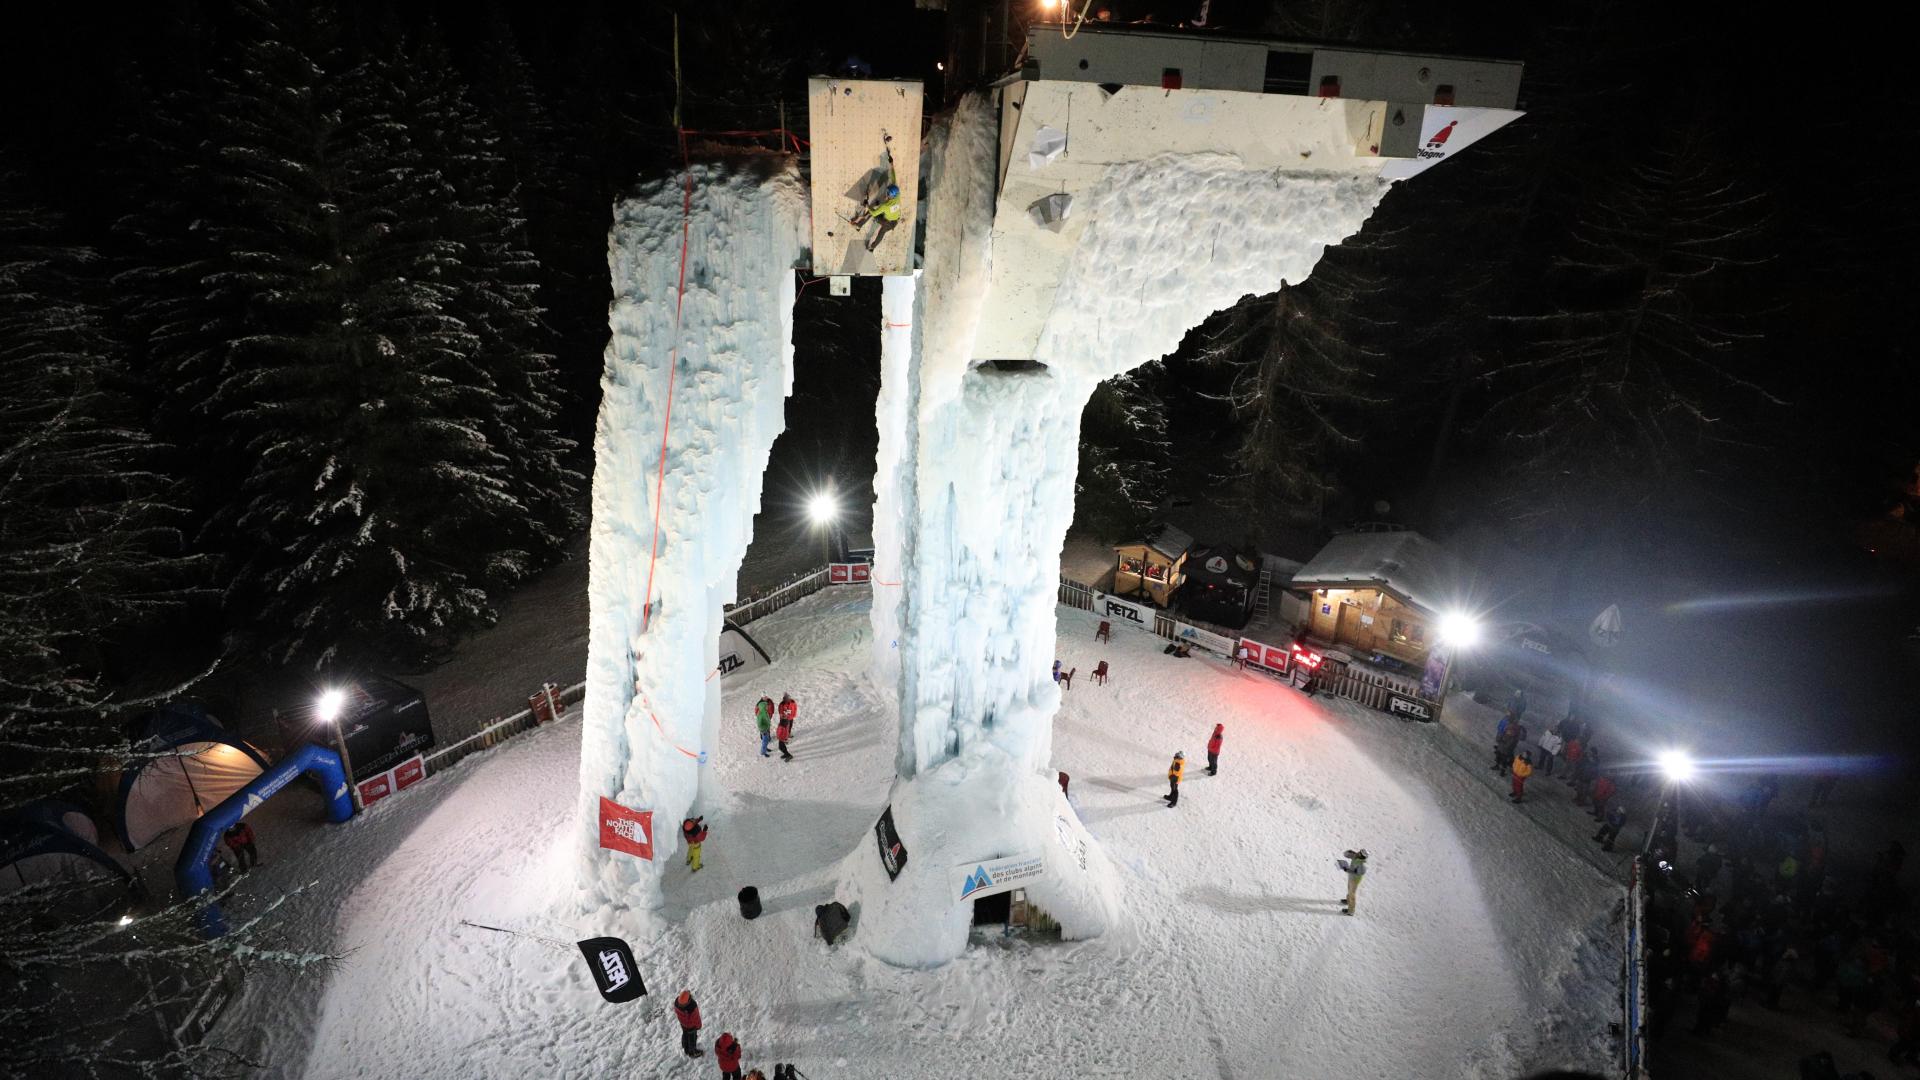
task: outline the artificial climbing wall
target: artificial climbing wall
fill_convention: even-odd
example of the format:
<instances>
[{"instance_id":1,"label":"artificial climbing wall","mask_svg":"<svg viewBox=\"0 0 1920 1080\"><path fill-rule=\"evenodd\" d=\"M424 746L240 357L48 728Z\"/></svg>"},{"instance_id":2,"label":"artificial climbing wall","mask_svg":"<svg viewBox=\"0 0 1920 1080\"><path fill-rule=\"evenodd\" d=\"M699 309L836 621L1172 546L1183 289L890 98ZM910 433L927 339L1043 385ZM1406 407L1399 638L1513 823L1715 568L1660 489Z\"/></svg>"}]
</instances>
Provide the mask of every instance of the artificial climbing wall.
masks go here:
<instances>
[{"instance_id":1,"label":"artificial climbing wall","mask_svg":"<svg viewBox=\"0 0 1920 1080\"><path fill-rule=\"evenodd\" d=\"M913 241L917 211L923 87L917 81L814 78L809 82L813 270L817 275L891 275L912 273ZM862 207L880 201L890 174L901 189L901 220L870 253L864 245L878 232L878 223L852 224Z\"/></svg>"}]
</instances>

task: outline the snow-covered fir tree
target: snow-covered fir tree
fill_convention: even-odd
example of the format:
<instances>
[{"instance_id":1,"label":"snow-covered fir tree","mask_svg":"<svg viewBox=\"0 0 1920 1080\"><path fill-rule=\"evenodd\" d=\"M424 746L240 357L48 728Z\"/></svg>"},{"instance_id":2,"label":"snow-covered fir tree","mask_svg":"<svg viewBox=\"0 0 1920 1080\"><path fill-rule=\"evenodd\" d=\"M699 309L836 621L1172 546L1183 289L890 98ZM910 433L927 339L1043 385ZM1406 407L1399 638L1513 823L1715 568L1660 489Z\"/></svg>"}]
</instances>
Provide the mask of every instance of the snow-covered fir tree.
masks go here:
<instances>
[{"instance_id":1,"label":"snow-covered fir tree","mask_svg":"<svg viewBox=\"0 0 1920 1080\"><path fill-rule=\"evenodd\" d=\"M1158 391L1159 381L1165 377L1164 363L1156 362L1104 382L1096 388L1083 413L1075 499L1075 528L1115 541L1133 535L1145 526L1166 496L1172 469L1172 448L1164 399Z\"/></svg>"},{"instance_id":2,"label":"snow-covered fir tree","mask_svg":"<svg viewBox=\"0 0 1920 1080\"><path fill-rule=\"evenodd\" d=\"M0 160L0 386L0 594L0 743L12 777L58 787L91 769L78 750L104 735L103 713L113 707L114 688L105 676L104 650L123 632L134 630L185 600L194 583L195 560L183 554L171 479L160 471L161 458L125 388L120 359L105 329L93 254L55 243L53 215L27 202ZM33 793L11 782L2 803Z\"/></svg>"},{"instance_id":3,"label":"snow-covered fir tree","mask_svg":"<svg viewBox=\"0 0 1920 1080\"><path fill-rule=\"evenodd\" d=\"M211 107L182 93L164 98L142 147L159 167L145 205L122 221L121 233L137 244L136 266L125 273L129 322L142 333L143 370L159 391L169 432L189 447L201 481L202 543L227 558L226 598L239 646L270 662L413 662L441 650L463 631L491 622L498 591L553 560L577 523L577 478L564 462L571 445L554 432L558 407L549 336L534 296L540 264L527 250L510 176L493 136L437 48L403 53L388 40L358 55L345 47L325 5L239 0L234 38L210 83Z\"/></svg>"},{"instance_id":4,"label":"snow-covered fir tree","mask_svg":"<svg viewBox=\"0 0 1920 1080\"><path fill-rule=\"evenodd\" d=\"M494 578L517 579L556 559L566 538L582 523L577 496L583 478L566 463L575 444L556 433L560 392L554 368L553 339L537 301L539 261L524 245L525 221L516 204L517 191L498 136L473 103L442 48L431 42L408 51L386 50L373 65L393 89L394 116L421 165L420 180L427 186L427 219L410 223L446 246L439 280L453 288L448 309L467 329L467 349L441 357L437 373L476 394L477 427L504 467L508 493L525 511L500 523L516 550L498 552Z\"/></svg>"},{"instance_id":5,"label":"snow-covered fir tree","mask_svg":"<svg viewBox=\"0 0 1920 1080\"><path fill-rule=\"evenodd\" d=\"M1374 229L1327 253L1310 281L1263 297L1250 297L1202 326L1195 359L1228 371L1230 383L1225 394L1243 434L1229 474L1247 484L1249 497L1262 501L1275 496L1302 505L1315 505L1337 486L1336 459L1360 445L1357 408L1379 402L1383 384L1377 377L1385 355L1372 344L1381 333L1383 285L1370 266L1382 241Z\"/></svg>"}]
</instances>

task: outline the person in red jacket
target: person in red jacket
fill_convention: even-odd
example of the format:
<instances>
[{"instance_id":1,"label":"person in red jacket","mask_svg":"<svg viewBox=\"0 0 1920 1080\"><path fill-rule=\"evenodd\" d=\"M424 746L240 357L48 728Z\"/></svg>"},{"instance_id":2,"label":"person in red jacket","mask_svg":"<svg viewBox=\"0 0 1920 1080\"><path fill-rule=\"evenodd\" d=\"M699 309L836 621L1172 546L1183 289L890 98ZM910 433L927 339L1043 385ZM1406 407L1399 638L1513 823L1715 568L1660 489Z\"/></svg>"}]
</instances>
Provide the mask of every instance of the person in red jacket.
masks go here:
<instances>
[{"instance_id":1,"label":"person in red jacket","mask_svg":"<svg viewBox=\"0 0 1920 1080\"><path fill-rule=\"evenodd\" d=\"M789 751L787 743L792 731L792 719L788 716L786 705L782 705L781 717L775 731L776 741L783 761L790 761L794 758Z\"/></svg>"},{"instance_id":2,"label":"person in red jacket","mask_svg":"<svg viewBox=\"0 0 1920 1080\"><path fill-rule=\"evenodd\" d=\"M246 872L258 864L258 860L253 831L250 826L242 822L237 822L224 831L223 837L228 848L233 851L240 869Z\"/></svg>"},{"instance_id":3,"label":"person in red jacket","mask_svg":"<svg viewBox=\"0 0 1920 1080\"><path fill-rule=\"evenodd\" d=\"M1207 759L1207 770L1209 775L1217 775L1217 761L1223 742L1224 724L1217 724L1206 745Z\"/></svg>"},{"instance_id":4,"label":"person in red jacket","mask_svg":"<svg viewBox=\"0 0 1920 1080\"><path fill-rule=\"evenodd\" d=\"M797 719L797 704L790 695L784 694L778 707L778 715L782 725L786 726L790 732Z\"/></svg>"},{"instance_id":5,"label":"person in red jacket","mask_svg":"<svg viewBox=\"0 0 1920 1080\"><path fill-rule=\"evenodd\" d=\"M693 1058L704 1056L705 1051L699 1047L699 1033L702 1026L702 1022L697 1003L689 991L684 990L679 993L673 1005L673 1012L682 1029L682 1047L686 1056Z\"/></svg>"},{"instance_id":6,"label":"person in red jacket","mask_svg":"<svg viewBox=\"0 0 1920 1080\"><path fill-rule=\"evenodd\" d=\"M723 1080L741 1080L741 1060L744 1049L731 1032L723 1032L717 1041L714 1048L717 1063L720 1068Z\"/></svg>"},{"instance_id":7,"label":"person in red jacket","mask_svg":"<svg viewBox=\"0 0 1920 1080\"><path fill-rule=\"evenodd\" d=\"M1597 819L1604 820L1607 803L1615 793L1616 785L1609 775L1602 774L1593 781L1591 788L1592 815Z\"/></svg>"}]
</instances>

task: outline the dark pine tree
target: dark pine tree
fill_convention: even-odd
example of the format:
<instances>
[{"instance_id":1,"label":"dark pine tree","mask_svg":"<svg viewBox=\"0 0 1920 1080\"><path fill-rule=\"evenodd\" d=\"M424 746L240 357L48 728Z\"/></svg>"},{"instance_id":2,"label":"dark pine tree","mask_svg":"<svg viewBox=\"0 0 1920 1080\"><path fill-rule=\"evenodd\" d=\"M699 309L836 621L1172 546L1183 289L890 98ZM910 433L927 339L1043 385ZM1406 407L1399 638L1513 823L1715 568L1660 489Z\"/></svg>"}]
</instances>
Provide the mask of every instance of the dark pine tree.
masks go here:
<instances>
[{"instance_id":1,"label":"dark pine tree","mask_svg":"<svg viewBox=\"0 0 1920 1080\"><path fill-rule=\"evenodd\" d=\"M392 89L396 119L412 152L419 155L429 217L407 224L443 246L440 281L453 288L448 307L468 332L460 352L443 356L436 374L476 393L477 427L505 469L507 491L525 512L502 523L514 551L500 553L492 578L514 580L556 560L568 536L582 524L578 497L582 477L566 464L575 444L555 431L561 404L553 353L554 340L537 301L541 263L525 245L525 221L516 204L517 191L498 136L473 103L443 49L433 42L405 51L387 50L374 65Z\"/></svg>"},{"instance_id":2,"label":"dark pine tree","mask_svg":"<svg viewBox=\"0 0 1920 1080\"><path fill-rule=\"evenodd\" d=\"M182 554L173 484L160 470L162 459L125 387L121 358L103 327L103 285L90 252L54 244L54 215L26 202L0 160L0 386L0 581L0 749L10 764L0 802L31 793L20 785L60 788L91 772L95 764L86 750L112 738L102 716L123 703L105 647L186 601L194 579L194 560Z\"/></svg>"},{"instance_id":3,"label":"dark pine tree","mask_svg":"<svg viewBox=\"0 0 1920 1080\"><path fill-rule=\"evenodd\" d=\"M529 512L514 496L515 472L487 434L506 411L496 385L461 381L480 345L478 333L459 317L471 285L461 280L459 242L440 235L442 183L400 119L396 88L374 64L347 64L324 7L246 0L236 6L238 47L218 78L208 137L185 149L180 181L202 182L209 201L146 231L186 240L190 270L154 269L157 297L139 306L179 328L180 347L159 353L153 375L172 391L174 413L192 416L195 458L230 485L206 524L207 541L230 558L226 601L241 642L272 662L410 662L495 617L489 594L537 561L512 539Z\"/></svg>"},{"instance_id":4,"label":"dark pine tree","mask_svg":"<svg viewBox=\"0 0 1920 1080\"><path fill-rule=\"evenodd\" d=\"M1158 389L1166 373L1162 362L1155 362L1099 384L1083 413L1075 501L1075 528L1112 542L1135 535L1146 525L1166 497L1172 471L1172 449L1165 403Z\"/></svg>"}]
</instances>

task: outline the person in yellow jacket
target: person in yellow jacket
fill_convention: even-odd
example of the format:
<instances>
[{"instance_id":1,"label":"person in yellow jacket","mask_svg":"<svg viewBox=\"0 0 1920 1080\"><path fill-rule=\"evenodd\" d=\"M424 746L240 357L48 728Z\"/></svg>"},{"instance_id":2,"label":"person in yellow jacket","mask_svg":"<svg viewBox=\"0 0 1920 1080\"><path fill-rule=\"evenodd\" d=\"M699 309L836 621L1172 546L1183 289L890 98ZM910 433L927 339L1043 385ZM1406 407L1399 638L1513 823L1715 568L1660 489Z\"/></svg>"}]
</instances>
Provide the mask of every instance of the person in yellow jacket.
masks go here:
<instances>
[{"instance_id":1,"label":"person in yellow jacket","mask_svg":"<svg viewBox=\"0 0 1920 1080\"><path fill-rule=\"evenodd\" d=\"M1170 785L1169 795L1162 797L1170 808L1177 806L1179 794L1179 785L1184 773L1184 752L1176 752L1169 767L1167 774Z\"/></svg>"},{"instance_id":2,"label":"person in yellow jacket","mask_svg":"<svg viewBox=\"0 0 1920 1080\"><path fill-rule=\"evenodd\" d=\"M1516 803L1523 801L1526 780L1533 772L1529 753L1523 752L1516 756L1511 768L1511 788L1510 801Z\"/></svg>"}]
</instances>

